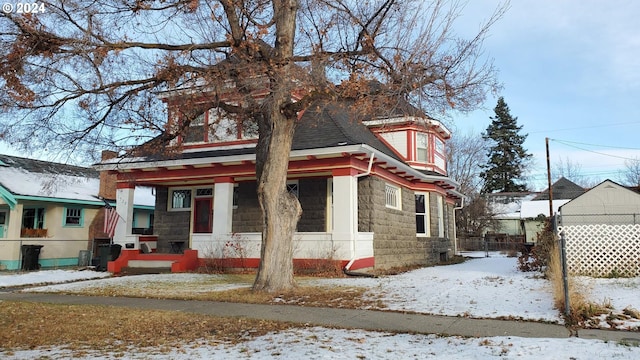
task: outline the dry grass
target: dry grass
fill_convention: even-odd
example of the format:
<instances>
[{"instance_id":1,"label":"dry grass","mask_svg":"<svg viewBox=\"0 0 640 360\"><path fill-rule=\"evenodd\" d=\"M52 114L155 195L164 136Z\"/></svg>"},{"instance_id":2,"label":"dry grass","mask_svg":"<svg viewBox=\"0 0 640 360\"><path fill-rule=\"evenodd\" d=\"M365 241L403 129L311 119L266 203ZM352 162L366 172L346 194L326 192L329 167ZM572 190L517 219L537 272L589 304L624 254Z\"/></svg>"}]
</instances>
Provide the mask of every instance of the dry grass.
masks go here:
<instances>
[{"instance_id":1,"label":"dry grass","mask_svg":"<svg viewBox=\"0 0 640 360\"><path fill-rule=\"evenodd\" d=\"M262 304L286 304L306 306L344 308L358 309L365 308L374 308L381 309L385 307L381 301L374 299L371 294L364 296L368 289L357 287L335 286L328 287L312 286L299 286L287 292L273 294L262 292L251 291L252 275L233 274L199 282L184 282L178 283L156 282L151 281L141 286L108 286L65 291L64 294L75 295L168 299L214 301ZM236 288L221 291L219 286L232 285Z\"/></svg>"},{"instance_id":2,"label":"dry grass","mask_svg":"<svg viewBox=\"0 0 640 360\"><path fill-rule=\"evenodd\" d=\"M0 309L0 328L11 330L0 332L0 340L3 350L32 349L38 347L61 346L78 354L97 348L106 353L125 353L132 348L143 348L162 353L190 344L198 345L239 342L255 336L295 326L279 322L205 316L166 311L147 311L101 306L55 305L12 302L2 302ZM124 285L80 290L68 293L87 295L202 300L264 304L291 304L307 306L321 306L337 308L384 308L383 303L364 295L367 289L355 287L340 287L300 286L288 292L273 294L251 291L250 286L254 276L250 274L228 274L224 276L197 281L173 283L148 281L143 287ZM240 288L218 291L204 290L237 283L247 285Z\"/></svg>"},{"instance_id":3,"label":"dry grass","mask_svg":"<svg viewBox=\"0 0 640 360\"><path fill-rule=\"evenodd\" d=\"M0 307L0 343L4 351L56 346L71 350L78 354L92 349L110 353L125 352L133 348L163 353L190 344L194 346L205 344L236 343L264 334L289 328L294 325L269 321L234 318L223 318L203 315L195 316L186 313L154 310L140 310L128 309L124 311L120 308L103 306L71 305L55 305L4 301Z\"/></svg>"},{"instance_id":4,"label":"dry grass","mask_svg":"<svg viewBox=\"0 0 640 360\"><path fill-rule=\"evenodd\" d=\"M568 278L569 310L569 314L564 317L568 325L577 326L585 326L594 318L600 315L608 313L611 306L608 304L598 304L588 301L583 289L577 287L570 276ZM547 271L547 275L553 285L554 305L562 314L566 314L564 284L562 274L562 265L559 250L556 246L551 246L549 264Z\"/></svg>"}]
</instances>

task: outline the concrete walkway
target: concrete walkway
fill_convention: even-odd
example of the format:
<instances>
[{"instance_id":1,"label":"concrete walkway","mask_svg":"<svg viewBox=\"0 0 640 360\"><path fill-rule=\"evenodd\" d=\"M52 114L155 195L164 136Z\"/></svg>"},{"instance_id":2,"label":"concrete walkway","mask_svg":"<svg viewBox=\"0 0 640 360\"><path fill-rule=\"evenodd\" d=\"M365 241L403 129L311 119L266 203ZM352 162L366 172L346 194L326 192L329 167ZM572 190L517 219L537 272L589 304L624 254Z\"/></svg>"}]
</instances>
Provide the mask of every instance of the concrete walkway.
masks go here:
<instances>
[{"instance_id":1,"label":"concrete walkway","mask_svg":"<svg viewBox=\"0 0 640 360\"><path fill-rule=\"evenodd\" d=\"M618 342L622 341L640 344L640 332L635 332L600 330L580 330L572 334L568 329L560 325L535 322L464 318L382 311L305 307L290 305L264 305L205 301L149 299L139 298L82 296L36 293L0 292L0 300L83 305L101 305L145 309L153 309L185 312L225 317L239 317L279 321L311 325L393 332L454 335L473 337L512 336L534 338L566 338L572 336L588 339L596 339Z\"/></svg>"}]
</instances>

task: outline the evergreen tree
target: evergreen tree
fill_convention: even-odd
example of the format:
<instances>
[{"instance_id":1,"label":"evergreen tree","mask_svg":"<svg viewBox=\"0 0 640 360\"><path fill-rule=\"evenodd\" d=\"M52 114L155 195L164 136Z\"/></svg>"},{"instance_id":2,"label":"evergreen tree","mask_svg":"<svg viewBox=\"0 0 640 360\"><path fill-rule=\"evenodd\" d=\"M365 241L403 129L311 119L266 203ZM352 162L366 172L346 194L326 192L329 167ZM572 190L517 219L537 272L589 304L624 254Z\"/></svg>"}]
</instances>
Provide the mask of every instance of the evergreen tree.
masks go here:
<instances>
[{"instance_id":1,"label":"evergreen tree","mask_svg":"<svg viewBox=\"0 0 640 360\"><path fill-rule=\"evenodd\" d=\"M480 176L484 180L483 193L502 192L509 192L526 191L527 187L522 178L531 157L522 146L527 136L519 134L522 127L517 125L517 117L511 116L508 105L501 96L494 110L496 117L491 117L492 122L487 128L486 133L482 136L492 143L488 153L488 164L483 167L487 170L482 172Z\"/></svg>"}]
</instances>

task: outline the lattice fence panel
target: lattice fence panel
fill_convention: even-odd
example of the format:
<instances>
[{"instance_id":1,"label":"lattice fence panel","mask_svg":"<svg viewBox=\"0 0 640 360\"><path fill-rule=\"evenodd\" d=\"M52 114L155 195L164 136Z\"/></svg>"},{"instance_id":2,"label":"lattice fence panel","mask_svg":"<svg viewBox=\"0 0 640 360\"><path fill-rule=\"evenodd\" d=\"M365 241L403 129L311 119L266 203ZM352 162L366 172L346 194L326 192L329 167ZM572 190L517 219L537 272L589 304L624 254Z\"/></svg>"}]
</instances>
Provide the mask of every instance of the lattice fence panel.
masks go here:
<instances>
[{"instance_id":1,"label":"lattice fence panel","mask_svg":"<svg viewBox=\"0 0 640 360\"><path fill-rule=\"evenodd\" d=\"M566 244L567 262L569 272L576 275L584 275L598 277L604 277L612 275L625 276L640 276L640 225L615 225L596 224L592 225L578 225L564 226L558 229L559 232L564 232Z\"/></svg>"}]
</instances>

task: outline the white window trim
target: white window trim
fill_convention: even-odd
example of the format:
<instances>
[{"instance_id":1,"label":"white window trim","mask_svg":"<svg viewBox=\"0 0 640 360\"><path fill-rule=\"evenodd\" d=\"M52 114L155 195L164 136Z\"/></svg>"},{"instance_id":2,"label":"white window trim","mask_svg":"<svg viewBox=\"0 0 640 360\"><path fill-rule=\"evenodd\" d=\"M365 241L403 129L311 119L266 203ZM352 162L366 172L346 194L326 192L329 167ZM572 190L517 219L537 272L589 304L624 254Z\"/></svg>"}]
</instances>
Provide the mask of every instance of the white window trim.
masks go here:
<instances>
[{"instance_id":1,"label":"white window trim","mask_svg":"<svg viewBox=\"0 0 640 360\"><path fill-rule=\"evenodd\" d=\"M397 210L402 210L402 197L401 188L387 183L385 183L385 207Z\"/></svg>"},{"instance_id":2,"label":"white window trim","mask_svg":"<svg viewBox=\"0 0 640 360\"><path fill-rule=\"evenodd\" d=\"M442 195L438 194L437 202L438 218L438 236L442 238L445 236L444 219L444 198Z\"/></svg>"},{"instance_id":3,"label":"white window trim","mask_svg":"<svg viewBox=\"0 0 640 360\"><path fill-rule=\"evenodd\" d=\"M422 133L418 132L417 134L416 132L415 155L415 162L426 163L424 164L429 163L429 135L425 133ZM420 159L419 158L420 149L424 149L426 158L422 160ZM419 146L420 142L419 139L423 136L426 144L425 147Z\"/></svg>"},{"instance_id":4,"label":"white window trim","mask_svg":"<svg viewBox=\"0 0 640 360\"><path fill-rule=\"evenodd\" d=\"M430 193L428 192L415 192L415 196L419 195L423 195L425 200L425 212L423 213L418 213L416 210L416 216L419 215L424 215L425 217L425 233L417 233L416 231L416 236L419 237L430 237L431 235L430 212Z\"/></svg>"},{"instance_id":5,"label":"white window trim","mask_svg":"<svg viewBox=\"0 0 640 360\"><path fill-rule=\"evenodd\" d=\"M168 194L167 208L169 212L180 211L189 211L193 208L194 194L194 189L192 188L187 188L182 187L178 188L170 188ZM176 191L183 191L188 189L191 193L189 206L184 208L174 208L173 205L173 193Z\"/></svg>"}]
</instances>

